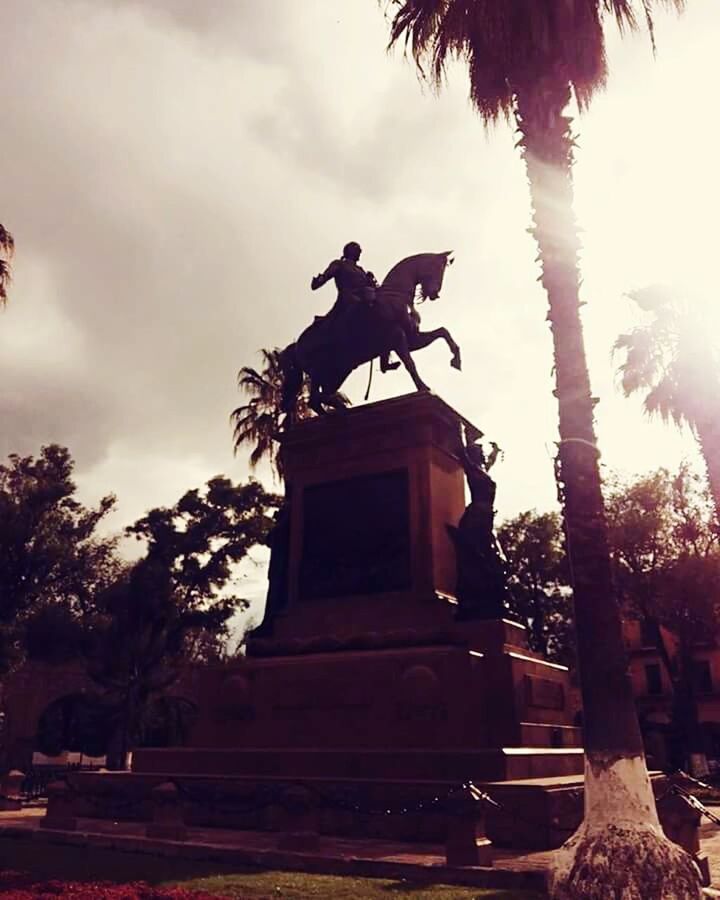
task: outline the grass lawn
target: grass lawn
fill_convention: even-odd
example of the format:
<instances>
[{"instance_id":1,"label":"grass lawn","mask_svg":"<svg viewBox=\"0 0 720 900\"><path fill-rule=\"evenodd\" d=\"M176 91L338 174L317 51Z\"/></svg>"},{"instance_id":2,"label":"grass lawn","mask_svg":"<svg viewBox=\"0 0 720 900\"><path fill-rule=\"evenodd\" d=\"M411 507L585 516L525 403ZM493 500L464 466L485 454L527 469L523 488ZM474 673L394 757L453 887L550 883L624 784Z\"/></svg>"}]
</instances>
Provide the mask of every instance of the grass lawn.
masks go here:
<instances>
[{"instance_id":1,"label":"grass lawn","mask_svg":"<svg viewBox=\"0 0 720 900\"><path fill-rule=\"evenodd\" d=\"M292 872L262 871L217 863L158 857L94 848L84 848L5 838L0 840L0 868L26 872L39 880L104 881L119 882L143 881L156 885L175 885L229 896L254 900L277 898L292 900L356 900L362 898L418 897L422 900L467 900L539 900L540 894L517 891L484 890L449 885L417 886L407 882L305 874Z\"/></svg>"}]
</instances>

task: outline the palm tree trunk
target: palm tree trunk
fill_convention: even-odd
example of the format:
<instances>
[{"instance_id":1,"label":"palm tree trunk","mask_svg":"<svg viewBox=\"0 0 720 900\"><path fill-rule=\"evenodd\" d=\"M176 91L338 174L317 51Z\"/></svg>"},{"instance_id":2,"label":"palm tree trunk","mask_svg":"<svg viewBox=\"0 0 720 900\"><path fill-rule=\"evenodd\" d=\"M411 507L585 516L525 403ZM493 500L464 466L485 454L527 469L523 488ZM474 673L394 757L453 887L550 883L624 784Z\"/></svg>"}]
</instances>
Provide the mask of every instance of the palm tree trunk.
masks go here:
<instances>
[{"instance_id":1,"label":"palm tree trunk","mask_svg":"<svg viewBox=\"0 0 720 900\"><path fill-rule=\"evenodd\" d=\"M695 421L695 428L707 471L708 480L715 507L716 523L720 528L720 419L713 417Z\"/></svg>"},{"instance_id":2,"label":"palm tree trunk","mask_svg":"<svg viewBox=\"0 0 720 900\"><path fill-rule=\"evenodd\" d=\"M571 120L563 114L571 99L569 81L557 73L518 93L517 118L530 185L535 236L542 268L541 280L550 300L548 317L553 335L560 438L557 472L573 586L578 657L583 705L585 756L585 816L583 824L559 855L551 886L551 895L558 898L634 896L679 898L700 896L698 880L689 857L663 837L645 764L643 746L627 666L618 607L612 583L607 531L594 427L594 399L591 395L580 316L578 256L579 243L573 209Z\"/></svg>"}]
</instances>

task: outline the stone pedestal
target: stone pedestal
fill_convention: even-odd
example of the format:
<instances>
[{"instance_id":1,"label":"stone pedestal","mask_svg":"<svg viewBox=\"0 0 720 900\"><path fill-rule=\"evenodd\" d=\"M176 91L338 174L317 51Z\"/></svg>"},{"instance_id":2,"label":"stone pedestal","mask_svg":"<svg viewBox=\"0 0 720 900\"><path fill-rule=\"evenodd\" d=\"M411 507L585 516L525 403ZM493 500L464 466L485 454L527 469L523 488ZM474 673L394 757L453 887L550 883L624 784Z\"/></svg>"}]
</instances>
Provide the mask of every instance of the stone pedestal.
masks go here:
<instances>
[{"instance_id":1,"label":"stone pedestal","mask_svg":"<svg viewBox=\"0 0 720 900\"><path fill-rule=\"evenodd\" d=\"M12 769L3 776L0 782L0 811L16 811L22 809L22 784L25 777L23 772L16 769Z\"/></svg>"},{"instance_id":2,"label":"stone pedestal","mask_svg":"<svg viewBox=\"0 0 720 900\"><path fill-rule=\"evenodd\" d=\"M485 836L484 825L484 815L471 788L465 787L450 794L445 803L447 819L445 847L446 851L446 861L448 866L474 866L491 864L490 843Z\"/></svg>"},{"instance_id":3,"label":"stone pedestal","mask_svg":"<svg viewBox=\"0 0 720 900\"><path fill-rule=\"evenodd\" d=\"M281 805L281 817L277 829L280 833L277 845L279 849L297 852L305 852L314 851L319 848L319 823L318 800L307 788L299 785L288 789L284 794Z\"/></svg>"},{"instance_id":4,"label":"stone pedestal","mask_svg":"<svg viewBox=\"0 0 720 900\"><path fill-rule=\"evenodd\" d=\"M74 800L71 789L65 781L58 781L50 783L47 788L48 800L46 814L40 821L40 827L56 830L73 831L77 829L77 822L74 812Z\"/></svg>"},{"instance_id":5,"label":"stone pedestal","mask_svg":"<svg viewBox=\"0 0 720 900\"><path fill-rule=\"evenodd\" d=\"M165 840L184 841L188 835L184 820L182 802L177 786L172 781L158 785L151 791L152 815L152 820L146 828L146 835L150 838L157 838Z\"/></svg>"},{"instance_id":6,"label":"stone pedestal","mask_svg":"<svg viewBox=\"0 0 720 900\"><path fill-rule=\"evenodd\" d=\"M456 455L460 437L461 418L438 398L429 394L413 394L302 423L284 438L282 450L292 509L288 605L275 624L276 639L315 639L329 635L339 639L375 632L386 634L398 630L444 629L452 625L452 611L446 598L453 597L456 579L454 550L445 526L458 522L465 507L464 474Z\"/></svg>"},{"instance_id":7,"label":"stone pedestal","mask_svg":"<svg viewBox=\"0 0 720 900\"><path fill-rule=\"evenodd\" d=\"M432 804L466 782L573 775L582 771L579 730L572 725L567 670L528 650L523 626L504 620L455 621L456 556L446 526L457 524L465 508L464 473L457 455L463 418L435 395L414 394L299 423L284 439L283 450L291 505L288 592L268 638L250 640L247 659L206 669L202 675L200 714L190 748L161 750L141 749L133 754L133 777L153 783L168 775L192 794L192 782L214 779L212 792L245 797L238 810L277 803L278 793L298 782L312 786L318 799L319 830L445 842L448 821ZM204 804L198 791L198 803L188 803L189 824L252 824L247 812L229 813L230 803ZM453 854L462 845L470 831L463 836L454 833L449 845ZM258 824L276 818L260 811ZM98 779L84 778L88 793Z\"/></svg>"}]
</instances>

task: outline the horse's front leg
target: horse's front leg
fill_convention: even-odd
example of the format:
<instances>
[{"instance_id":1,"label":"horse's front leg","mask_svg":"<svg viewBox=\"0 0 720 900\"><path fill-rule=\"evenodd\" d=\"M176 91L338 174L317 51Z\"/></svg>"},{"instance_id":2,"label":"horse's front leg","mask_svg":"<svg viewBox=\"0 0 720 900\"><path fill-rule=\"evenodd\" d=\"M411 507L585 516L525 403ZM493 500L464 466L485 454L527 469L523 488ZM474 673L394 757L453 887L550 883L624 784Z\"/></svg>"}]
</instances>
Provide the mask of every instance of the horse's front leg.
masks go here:
<instances>
[{"instance_id":1,"label":"horse's front leg","mask_svg":"<svg viewBox=\"0 0 720 900\"><path fill-rule=\"evenodd\" d=\"M455 342L450 333L446 328L442 327L428 332L416 331L409 340L408 345L410 350L413 351L427 347L435 341L441 339L445 341L452 354L450 365L461 371L461 353L459 345Z\"/></svg>"},{"instance_id":2,"label":"horse's front leg","mask_svg":"<svg viewBox=\"0 0 720 900\"><path fill-rule=\"evenodd\" d=\"M429 388L420 377L411 354L409 344L404 329L398 328L394 334L392 347L410 375L414 383L417 390L431 390Z\"/></svg>"},{"instance_id":3,"label":"horse's front leg","mask_svg":"<svg viewBox=\"0 0 720 900\"><path fill-rule=\"evenodd\" d=\"M314 379L311 379L310 393L308 403L309 407L318 415L325 415L326 411L324 407L320 387Z\"/></svg>"},{"instance_id":4,"label":"horse's front leg","mask_svg":"<svg viewBox=\"0 0 720 900\"><path fill-rule=\"evenodd\" d=\"M380 368L382 374L396 369L402 364L399 362L390 360L391 350L385 350L380 357Z\"/></svg>"}]
</instances>

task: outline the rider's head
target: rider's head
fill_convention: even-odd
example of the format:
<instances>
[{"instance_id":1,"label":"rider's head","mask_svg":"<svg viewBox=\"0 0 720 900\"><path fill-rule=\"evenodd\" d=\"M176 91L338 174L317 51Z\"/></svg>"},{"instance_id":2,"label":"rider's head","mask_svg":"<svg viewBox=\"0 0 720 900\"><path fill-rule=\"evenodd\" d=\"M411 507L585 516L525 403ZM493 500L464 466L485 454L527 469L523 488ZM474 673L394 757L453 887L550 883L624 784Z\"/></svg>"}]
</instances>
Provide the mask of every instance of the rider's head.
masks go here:
<instances>
[{"instance_id":1,"label":"rider's head","mask_svg":"<svg viewBox=\"0 0 720 900\"><path fill-rule=\"evenodd\" d=\"M353 262L357 262L359 259L362 252L360 245L356 242L353 241L346 244L343 249L343 258L347 259Z\"/></svg>"}]
</instances>

